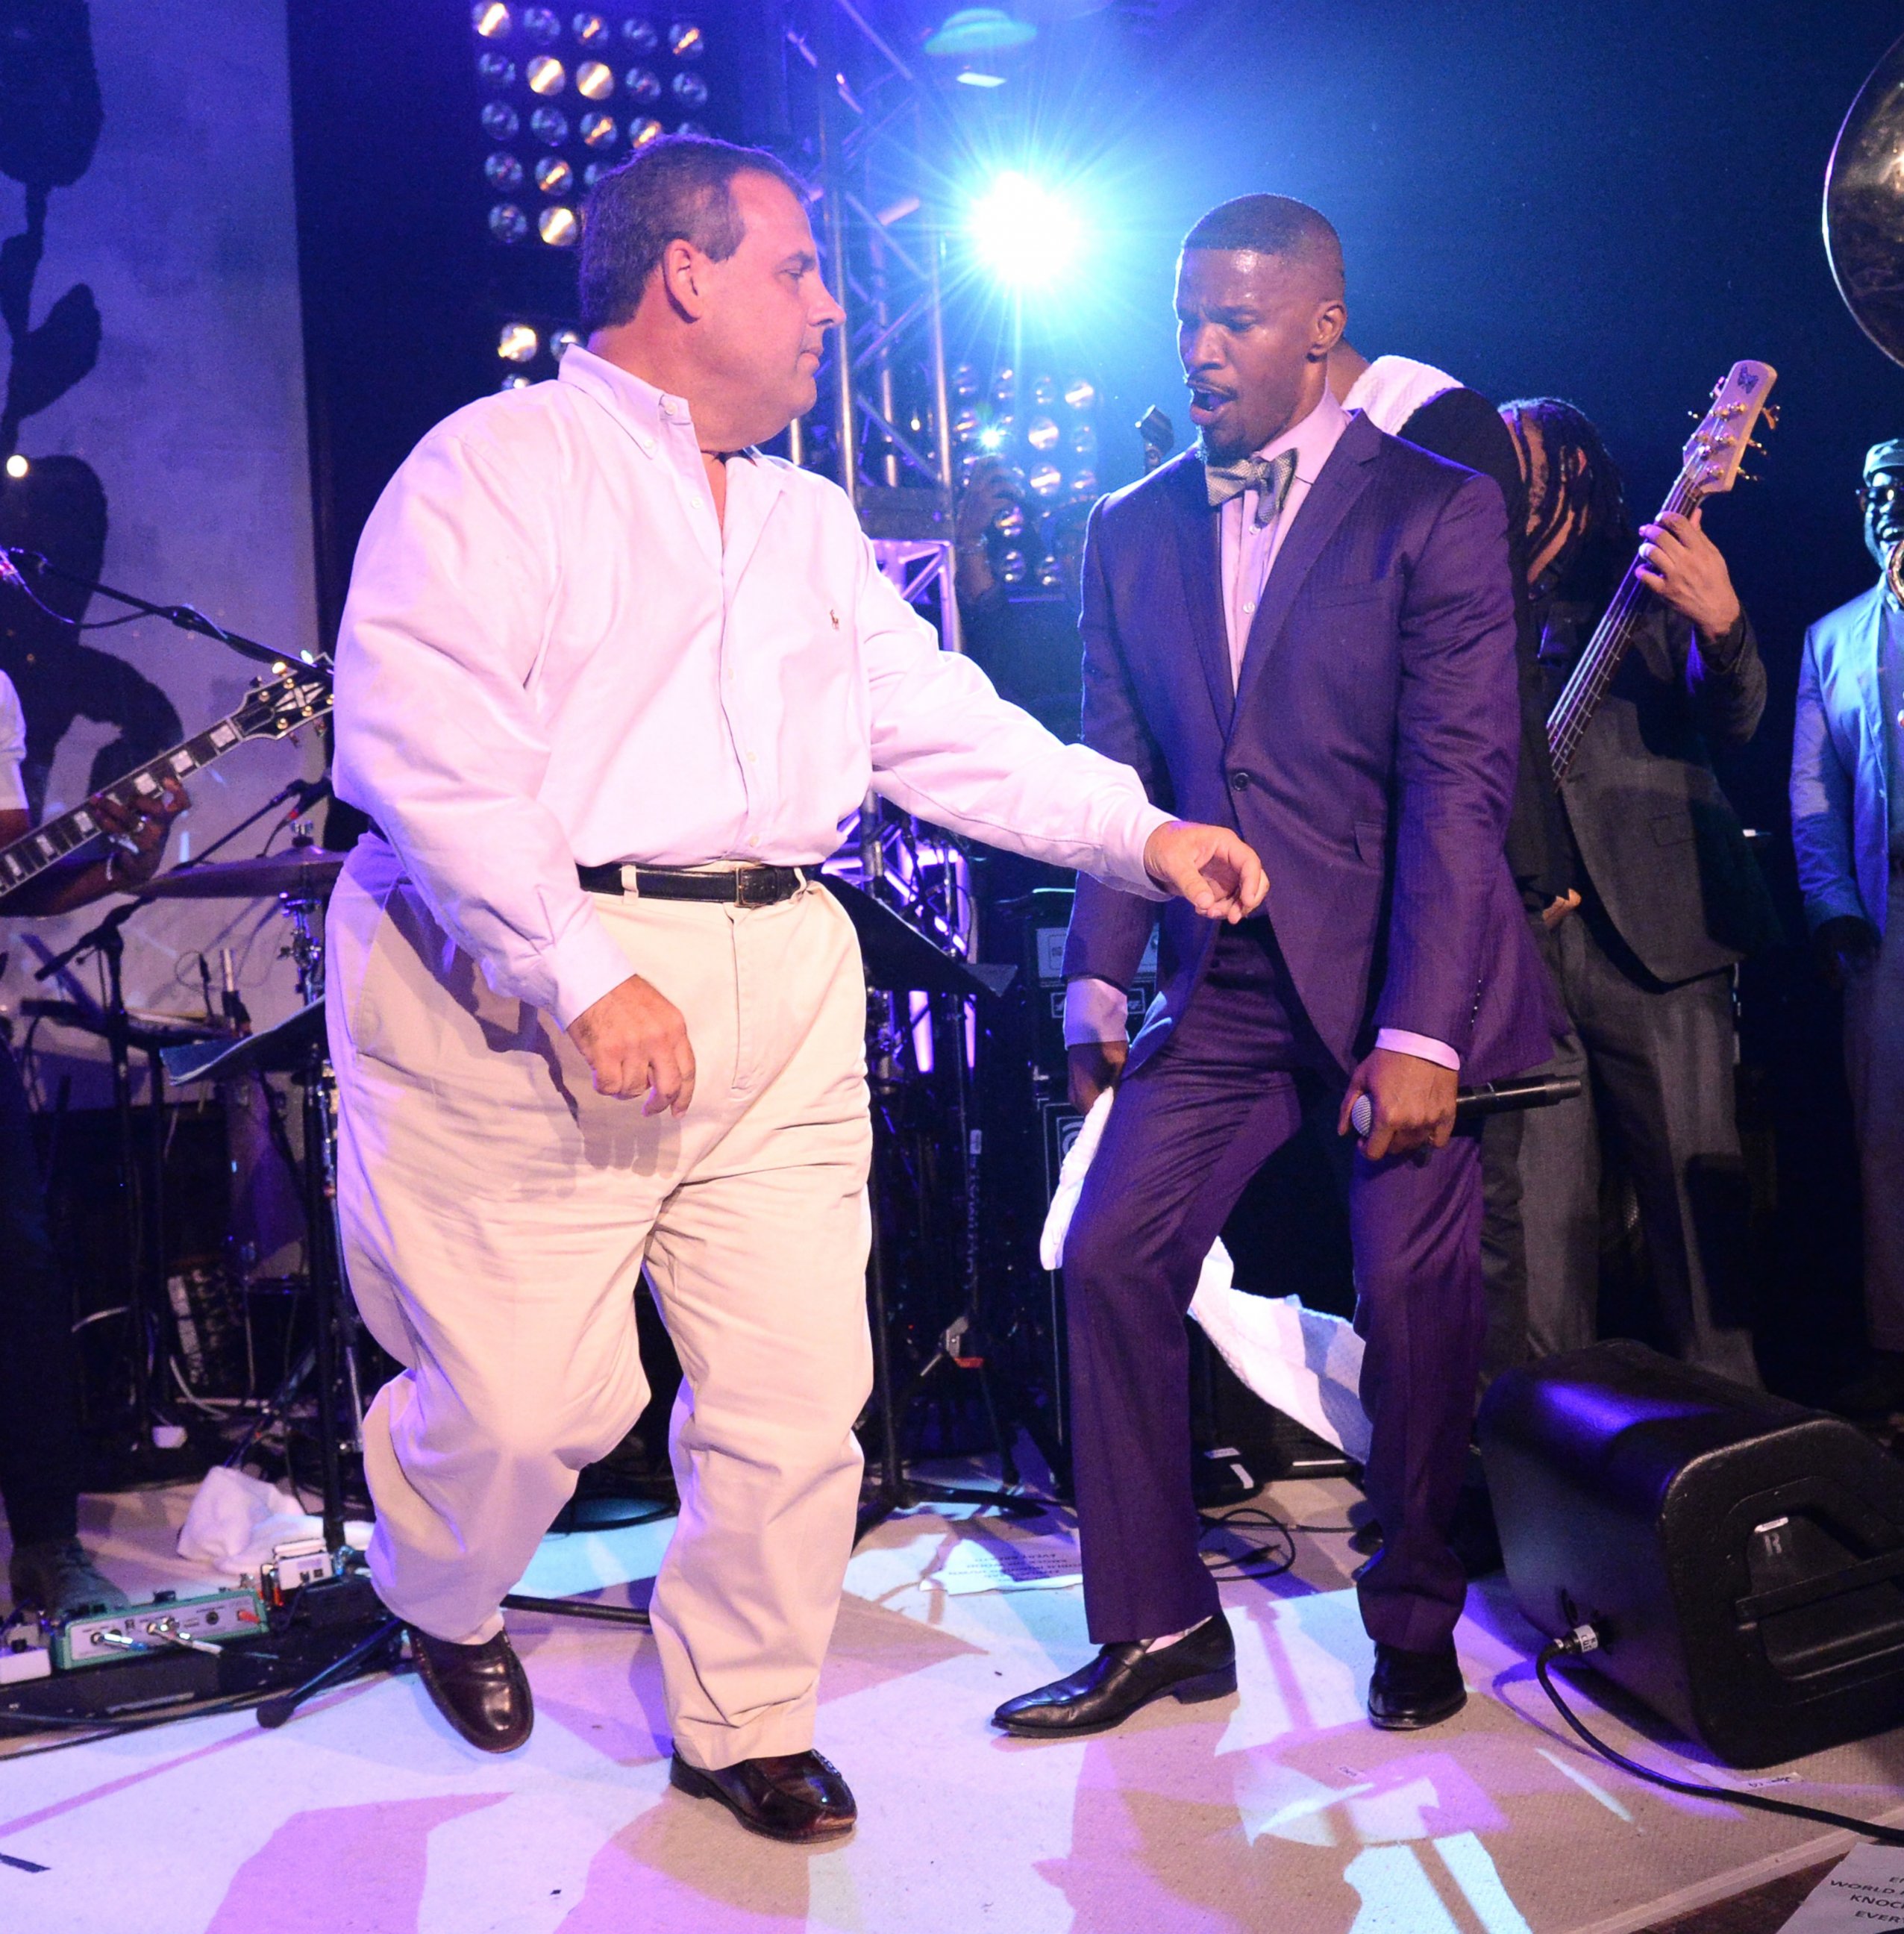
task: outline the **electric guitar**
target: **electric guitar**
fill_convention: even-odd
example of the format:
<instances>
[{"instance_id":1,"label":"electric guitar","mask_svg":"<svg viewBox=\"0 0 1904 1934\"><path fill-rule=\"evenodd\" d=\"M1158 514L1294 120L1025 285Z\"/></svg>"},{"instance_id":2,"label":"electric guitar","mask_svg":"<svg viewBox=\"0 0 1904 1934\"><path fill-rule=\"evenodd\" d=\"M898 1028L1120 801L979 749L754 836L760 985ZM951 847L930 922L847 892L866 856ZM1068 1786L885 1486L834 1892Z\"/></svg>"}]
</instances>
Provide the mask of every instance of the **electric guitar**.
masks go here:
<instances>
[{"instance_id":1,"label":"electric guitar","mask_svg":"<svg viewBox=\"0 0 1904 1934\"><path fill-rule=\"evenodd\" d=\"M159 798L167 779L182 779L249 740L282 739L328 715L333 703L330 661L321 658L315 665L288 670L283 676L255 683L242 706L212 727L101 789L101 796L133 808ZM0 894L10 893L103 832L88 801L45 823L0 851Z\"/></svg>"},{"instance_id":2,"label":"electric guitar","mask_svg":"<svg viewBox=\"0 0 1904 1934\"><path fill-rule=\"evenodd\" d=\"M1711 406L1685 446L1679 474L1661 511L1689 513L1707 498L1731 490L1738 477L1746 451L1761 419L1767 429L1776 428L1776 416L1766 405L1777 373L1764 362L1741 361L1715 389ZM1583 739L1619 666L1651 593L1639 577L1637 557L1628 568L1546 723L1556 783L1565 780L1577 755Z\"/></svg>"}]
</instances>

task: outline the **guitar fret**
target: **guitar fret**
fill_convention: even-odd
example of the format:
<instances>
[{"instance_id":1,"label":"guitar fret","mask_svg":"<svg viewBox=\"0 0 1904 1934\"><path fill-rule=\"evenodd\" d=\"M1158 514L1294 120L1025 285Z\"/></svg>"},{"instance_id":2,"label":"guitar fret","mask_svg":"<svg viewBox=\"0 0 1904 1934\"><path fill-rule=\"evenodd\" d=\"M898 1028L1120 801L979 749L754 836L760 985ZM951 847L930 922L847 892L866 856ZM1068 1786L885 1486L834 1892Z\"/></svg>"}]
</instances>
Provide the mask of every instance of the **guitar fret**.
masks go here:
<instances>
[{"instance_id":1,"label":"guitar fret","mask_svg":"<svg viewBox=\"0 0 1904 1934\"><path fill-rule=\"evenodd\" d=\"M162 792L166 778L181 778L210 764L249 737L277 738L324 716L332 709L329 661L321 660L276 685L255 690L235 713L104 788L102 796L127 806L146 803ZM0 889L10 892L100 833L101 827L89 804L83 803L0 851Z\"/></svg>"}]
</instances>

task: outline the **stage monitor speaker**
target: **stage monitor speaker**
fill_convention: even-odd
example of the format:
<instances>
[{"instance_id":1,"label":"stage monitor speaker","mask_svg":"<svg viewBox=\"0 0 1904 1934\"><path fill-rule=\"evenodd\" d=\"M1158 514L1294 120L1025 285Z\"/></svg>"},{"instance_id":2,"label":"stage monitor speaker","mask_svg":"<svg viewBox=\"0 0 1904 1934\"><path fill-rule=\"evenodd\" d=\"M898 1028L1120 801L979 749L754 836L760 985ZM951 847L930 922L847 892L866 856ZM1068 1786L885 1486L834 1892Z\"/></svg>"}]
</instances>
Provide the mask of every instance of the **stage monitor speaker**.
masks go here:
<instances>
[{"instance_id":1,"label":"stage monitor speaker","mask_svg":"<svg viewBox=\"0 0 1904 1934\"><path fill-rule=\"evenodd\" d=\"M1590 1661L1608 1678L1736 1767L1764 1766L1865 1736L1904 1721L1904 1469L1848 1423L1683 1366L1633 1342L1612 1341L1503 1374L1481 1405L1478 1433L1511 1587L1523 1614L1550 1637L1589 1622L1600 1636Z\"/></svg>"}]
</instances>

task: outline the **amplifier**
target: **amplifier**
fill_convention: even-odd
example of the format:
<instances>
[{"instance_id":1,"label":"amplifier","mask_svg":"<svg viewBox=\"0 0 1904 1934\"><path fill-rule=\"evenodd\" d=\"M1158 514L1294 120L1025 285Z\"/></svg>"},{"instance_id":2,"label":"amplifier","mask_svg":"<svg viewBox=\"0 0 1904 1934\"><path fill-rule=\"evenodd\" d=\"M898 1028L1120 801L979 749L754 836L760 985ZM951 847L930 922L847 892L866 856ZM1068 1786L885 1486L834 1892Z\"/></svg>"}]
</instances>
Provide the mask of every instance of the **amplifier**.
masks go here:
<instances>
[{"instance_id":1,"label":"amplifier","mask_svg":"<svg viewBox=\"0 0 1904 1934\"><path fill-rule=\"evenodd\" d=\"M1478 1437L1511 1587L1523 1614L1550 1638L1590 1622L1601 1637L1592 1666L1734 1766L1755 1767L1799 1757L1904 1722L1904 1469L1848 1423L1684 1366L1631 1342L1609 1342L1504 1373L1490 1386L1479 1411Z\"/></svg>"},{"instance_id":2,"label":"amplifier","mask_svg":"<svg viewBox=\"0 0 1904 1934\"><path fill-rule=\"evenodd\" d=\"M1063 956L1074 896L1071 888L1039 887L1030 893L1029 913L1024 924L1024 953L1020 975L1032 1007L1033 1051L1037 1064L1062 1080L1066 1064L1063 1030L1065 986ZM1155 990L1158 967L1158 932L1154 926L1127 1003L1127 1026L1133 1029L1140 1023Z\"/></svg>"}]
</instances>

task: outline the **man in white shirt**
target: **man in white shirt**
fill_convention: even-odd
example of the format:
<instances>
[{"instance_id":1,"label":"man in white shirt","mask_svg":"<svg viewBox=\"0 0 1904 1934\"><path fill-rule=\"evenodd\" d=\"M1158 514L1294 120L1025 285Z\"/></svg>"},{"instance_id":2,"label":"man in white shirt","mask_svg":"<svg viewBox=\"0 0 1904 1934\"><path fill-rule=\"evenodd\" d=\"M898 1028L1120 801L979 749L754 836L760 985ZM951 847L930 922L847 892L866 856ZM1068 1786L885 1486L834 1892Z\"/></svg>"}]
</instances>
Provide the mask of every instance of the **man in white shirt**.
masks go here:
<instances>
[{"instance_id":1,"label":"man in white shirt","mask_svg":"<svg viewBox=\"0 0 1904 1934\"><path fill-rule=\"evenodd\" d=\"M505 1751L528 1735L531 1699L497 1610L584 1466L620 1438L645 1402L632 1298L644 1262L686 1372L671 1436L682 1512L652 1605L674 1745L671 1779L773 1836L811 1842L849 1830L855 1809L843 1779L812 1747L816 1682L853 1537L862 1459L851 1429L871 1383L863 1291L869 1146L861 963L845 912L809 877L870 785L908 811L1153 897L1182 890L1210 918L1241 918L1265 890L1255 859L1232 831L1184 824L1153 809L1128 769L1056 740L937 642L881 574L842 493L753 448L812 405L824 333L838 321L794 181L767 155L683 137L652 144L594 191L580 258L586 348L568 353L559 381L474 403L431 432L396 476L366 529L339 639L336 788L380 829L354 852L331 908L329 1008L342 1110L340 1199L352 1286L372 1332L407 1367L372 1406L365 1457L379 1517L369 1559L381 1593L411 1627L425 1682L449 1722L476 1746Z\"/></svg>"}]
</instances>

